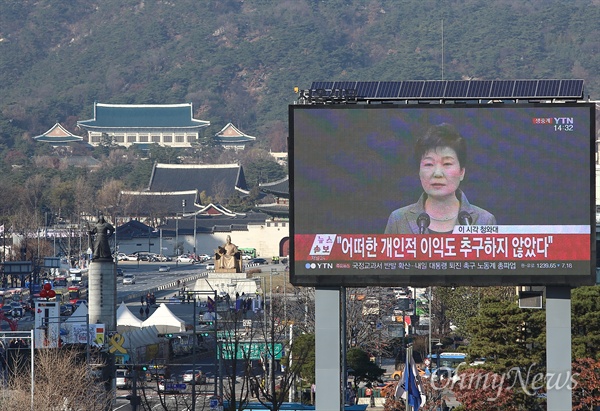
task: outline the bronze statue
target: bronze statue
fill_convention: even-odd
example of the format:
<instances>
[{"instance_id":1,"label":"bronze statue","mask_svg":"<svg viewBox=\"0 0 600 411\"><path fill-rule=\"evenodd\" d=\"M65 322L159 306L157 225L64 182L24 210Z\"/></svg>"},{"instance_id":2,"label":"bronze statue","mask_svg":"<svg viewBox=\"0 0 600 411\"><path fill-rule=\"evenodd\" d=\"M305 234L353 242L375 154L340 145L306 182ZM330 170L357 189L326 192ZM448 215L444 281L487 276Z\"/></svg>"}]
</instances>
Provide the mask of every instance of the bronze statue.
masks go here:
<instances>
[{"instance_id":1,"label":"bronze statue","mask_svg":"<svg viewBox=\"0 0 600 411\"><path fill-rule=\"evenodd\" d=\"M216 265L215 269L218 270L220 269L229 270L235 269L235 272L241 272L241 254L236 245L231 242L231 237L228 235L226 238L226 242L223 246L219 246L215 255Z\"/></svg>"},{"instance_id":2,"label":"bronze statue","mask_svg":"<svg viewBox=\"0 0 600 411\"><path fill-rule=\"evenodd\" d=\"M109 243L109 238L115 233L115 228L110 223L106 222L102 214L98 219L97 223L89 232L90 236L94 236L92 261L112 261L112 255Z\"/></svg>"}]
</instances>

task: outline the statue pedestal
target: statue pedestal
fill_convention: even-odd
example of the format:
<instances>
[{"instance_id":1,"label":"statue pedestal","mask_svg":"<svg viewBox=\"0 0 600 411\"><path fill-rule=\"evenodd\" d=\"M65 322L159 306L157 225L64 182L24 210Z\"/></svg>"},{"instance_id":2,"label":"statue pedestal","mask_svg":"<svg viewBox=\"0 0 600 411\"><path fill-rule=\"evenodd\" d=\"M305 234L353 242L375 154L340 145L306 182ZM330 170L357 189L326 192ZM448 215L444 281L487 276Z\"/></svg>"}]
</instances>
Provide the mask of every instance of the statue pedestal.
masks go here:
<instances>
[{"instance_id":1,"label":"statue pedestal","mask_svg":"<svg viewBox=\"0 0 600 411\"><path fill-rule=\"evenodd\" d=\"M116 298L117 294L116 289L116 269L114 261L92 261L90 265L88 274L89 278L88 309L89 321L90 324L103 323L108 331L116 331Z\"/></svg>"},{"instance_id":2,"label":"statue pedestal","mask_svg":"<svg viewBox=\"0 0 600 411\"><path fill-rule=\"evenodd\" d=\"M215 273L238 273L237 269L235 268L215 268Z\"/></svg>"}]
</instances>

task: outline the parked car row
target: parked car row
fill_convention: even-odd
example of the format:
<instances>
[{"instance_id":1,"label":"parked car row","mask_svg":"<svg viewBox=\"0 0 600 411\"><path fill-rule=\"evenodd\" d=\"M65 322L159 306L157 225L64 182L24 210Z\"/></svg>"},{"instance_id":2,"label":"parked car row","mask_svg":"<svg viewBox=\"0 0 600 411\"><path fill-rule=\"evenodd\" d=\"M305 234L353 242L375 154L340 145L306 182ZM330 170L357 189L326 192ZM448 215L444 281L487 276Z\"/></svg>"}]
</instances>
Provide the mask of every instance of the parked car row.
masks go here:
<instances>
[{"instance_id":1,"label":"parked car row","mask_svg":"<svg viewBox=\"0 0 600 411\"><path fill-rule=\"evenodd\" d=\"M190 263L192 264L196 262L196 259L191 255L187 254L183 254L179 256L178 256L176 260L177 262L182 263Z\"/></svg>"},{"instance_id":2,"label":"parked car row","mask_svg":"<svg viewBox=\"0 0 600 411\"><path fill-rule=\"evenodd\" d=\"M159 262L163 262L172 261L171 257L160 254L145 252L138 251L130 254L118 253L117 256L118 261L140 261Z\"/></svg>"},{"instance_id":3,"label":"parked car row","mask_svg":"<svg viewBox=\"0 0 600 411\"><path fill-rule=\"evenodd\" d=\"M117 257L119 261L139 261L162 262L173 261L172 257L170 257L153 253L143 252L136 252L131 254L118 253ZM197 262L205 262L211 259L212 255L204 254L195 255L191 254L182 254L175 258L175 262L182 263L193 264ZM246 260L247 264L256 265L262 265L269 264L269 260L260 257L252 258L247 254L242 254L242 259ZM271 263L278 264L280 261L279 257L273 257ZM284 264L286 264L288 260L286 257L280 260ZM161 266L158 271L167 271ZM207 269L214 269L213 265ZM208 263L209 267L212 264Z\"/></svg>"}]
</instances>

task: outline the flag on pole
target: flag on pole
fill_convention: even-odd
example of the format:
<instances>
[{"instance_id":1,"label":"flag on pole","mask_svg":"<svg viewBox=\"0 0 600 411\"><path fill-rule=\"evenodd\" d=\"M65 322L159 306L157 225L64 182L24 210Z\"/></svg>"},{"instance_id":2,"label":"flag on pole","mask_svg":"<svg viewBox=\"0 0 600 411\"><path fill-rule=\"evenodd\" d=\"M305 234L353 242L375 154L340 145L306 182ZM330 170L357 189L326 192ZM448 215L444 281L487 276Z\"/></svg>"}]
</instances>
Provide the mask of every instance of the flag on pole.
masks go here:
<instances>
[{"instance_id":1,"label":"flag on pole","mask_svg":"<svg viewBox=\"0 0 600 411\"><path fill-rule=\"evenodd\" d=\"M421 392L419 388L421 382L417 380L419 377L414 360L411 350L409 355L407 352L406 360L405 373L404 372L405 379L404 383L407 396L407 401L409 405L413 407L413 411L418 411L420 407L421 403Z\"/></svg>"},{"instance_id":2,"label":"flag on pole","mask_svg":"<svg viewBox=\"0 0 600 411\"><path fill-rule=\"evenodd\" d=\"M215 310L215 301L209 297L207 297L207 308L208 312L214 312Z\"/></svg>"}]
</instances>

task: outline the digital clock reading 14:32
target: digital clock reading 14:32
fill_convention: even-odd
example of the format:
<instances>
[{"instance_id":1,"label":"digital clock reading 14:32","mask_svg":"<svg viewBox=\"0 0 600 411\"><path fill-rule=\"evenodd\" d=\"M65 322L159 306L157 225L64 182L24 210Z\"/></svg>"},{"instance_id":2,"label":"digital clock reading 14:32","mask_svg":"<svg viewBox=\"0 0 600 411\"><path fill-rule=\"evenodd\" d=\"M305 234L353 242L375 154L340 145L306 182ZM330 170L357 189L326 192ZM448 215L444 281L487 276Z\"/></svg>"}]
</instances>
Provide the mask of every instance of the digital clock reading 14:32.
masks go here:
<instances>
[{"instance_id":1,"label":"digital clock reading 14:32","mask_svg":"<svg viewBox=\"0 0 600 411\"><path fill-rule=\"evenodd\" d=\"M570 132L574 131L574 126L571 124L565 124L561 125L555 124L554 127L555 131L559 131Z\"/></svg>"}]
</instances>

